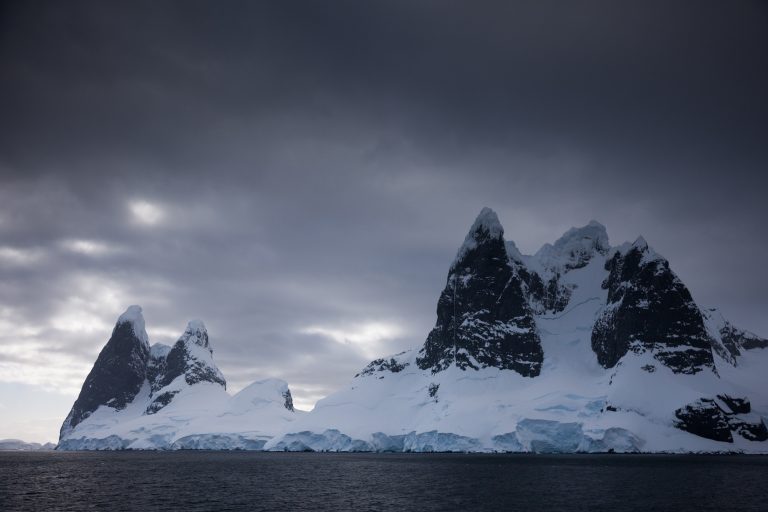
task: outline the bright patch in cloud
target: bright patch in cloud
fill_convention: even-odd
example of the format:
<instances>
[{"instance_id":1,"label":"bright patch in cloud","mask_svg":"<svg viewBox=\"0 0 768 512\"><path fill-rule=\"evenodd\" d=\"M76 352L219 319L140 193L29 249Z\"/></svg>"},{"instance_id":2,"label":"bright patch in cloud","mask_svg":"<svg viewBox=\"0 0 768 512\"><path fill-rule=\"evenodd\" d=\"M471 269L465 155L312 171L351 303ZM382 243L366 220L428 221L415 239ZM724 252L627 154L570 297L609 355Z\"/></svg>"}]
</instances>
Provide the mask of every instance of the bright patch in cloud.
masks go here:
<instances>
[{"instance_id":1,"label":"bright patch in cloud","mask_svg":"<svg viewBox=\"0 0 768 512\"><path fill-rule=\"evenodd\" d=\"M16 266L25 266L33 264L44 258L44 252L40 249L26 249L7 246L2 246L0 249L0 263L10 264Z\"/></svg>"},{"instance_id":2,"label":"bright patch in cloud","mask_svg":"<svg viewBox=\"0 0 768 512\"><path fill-rule=\"evenodd\" d=\"M169 327L165 327L161 326L157 327L153 326L147 326L146 330L151 342L155 342L172 343L182 335L184 329L176 329Z\"/></svg>"},{"instance_id":3,"label":"bright patch in cloud","mask_svg":"<svg viewBox=\"0 0 768 512\"><path fill-rule=\"evenodd\" d=\"M396 338L402 334L402 329L397 325L381 322L369 322L343 327L309 326L299 331L304 334L310 334L323 336L342 344L351 345L357 348L365 355L371 358L379 354L381 349L380 344L385 341Z\"/></svg>"},{"instance_id":4,"label":"bright patch in cloud","mask_svg":"<svg viewBox=\"0 0 768 512\"><path fill-rule=\"evenodd\" d=\"M129 208L134 220L142 224L149 225L155 225L162 221L165 216L164 212L158 205L142 200L137 200L129 203Z\"/></svg>"},{"instance_id":5,"label":"bright patch in cloud","mask_svg":"<svg viewBox=\"0 0 768 512\"><path fill-rule=\"evenodd\" d=\"M51 320L51 325L54 329L74 333L83 333L110 332L114 320L115 312L122 310L129 301L125 298L126 294L123 287L116 281L104 277L80 274L82 275L72 275L71 294L62 301L59 309Z\"/></svg>"},{"instance_id":6,"label":"bright patch in cloud","mask_svg":"<svg viewBox=\"0 0 768 512\"><path fill-rule=\"evenodd\" d=\"M114 251L114 248L105 243L93 240L75 239L70 240L65 240L61 245L67 250L76 253L95 257L102 256Z\"/></svg>"}]
</instances>

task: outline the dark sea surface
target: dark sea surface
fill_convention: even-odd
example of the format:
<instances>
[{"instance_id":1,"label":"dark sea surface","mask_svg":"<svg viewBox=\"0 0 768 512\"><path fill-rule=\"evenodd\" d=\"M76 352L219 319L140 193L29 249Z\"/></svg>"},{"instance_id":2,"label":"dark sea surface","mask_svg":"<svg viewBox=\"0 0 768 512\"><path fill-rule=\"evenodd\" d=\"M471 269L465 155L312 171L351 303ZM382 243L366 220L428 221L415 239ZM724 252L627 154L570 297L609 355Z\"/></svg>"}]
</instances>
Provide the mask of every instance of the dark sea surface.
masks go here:
<instances>
[{"instance_id":1,"label":"dark sea surface","mask_svg":"<svg viewBox=\"0 0 768 512\"><path fill-rule=\"evenodd\" d=\"M433 510L662 511L768 510L768 456L578 455L369 454L273 453L247 452L0 452L0 511L47 510L129 510L240 511L281 510L314 511Z\"/></svg>"}]
</instances>

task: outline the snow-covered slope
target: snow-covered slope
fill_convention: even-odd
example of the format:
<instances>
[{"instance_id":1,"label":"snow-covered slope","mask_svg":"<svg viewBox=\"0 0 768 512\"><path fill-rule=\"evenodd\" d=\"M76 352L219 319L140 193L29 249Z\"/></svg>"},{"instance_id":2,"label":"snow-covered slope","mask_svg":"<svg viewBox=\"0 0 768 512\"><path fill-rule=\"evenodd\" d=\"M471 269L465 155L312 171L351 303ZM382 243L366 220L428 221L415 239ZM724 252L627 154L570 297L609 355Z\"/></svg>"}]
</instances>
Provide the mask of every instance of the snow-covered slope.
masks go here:
<instances>
[{"instance_id":1,"label":"snow-covered slope","mask_svg":"<svg viewBox=\"0 0 768 512\"><path fill-rule=\"evenodd\" d=\"M273 379L254 382L233 396L227 393L225 379L213 360L213 353L205 326L201 321L191 321L173 348L160 344L149 346L141 310L138 306L132 306L119 318L112 336L99 356L62 428L58 449L68 450L91 449L261 449L265 442L297 417L288 386L284 381Z\"/></svg>"},{"instance_id":2,"label":"snow-covered slope","mask_svg":"<svg viewBox=\"0 0 768 512\"><path fill-rule=\"evenodd\" d=\"M373 361L354 378L348 387L320 401L313 411L287 427L264 447L273 450L478 451L572 452L577 451L736 451L768 453L768 348L768 341L728 324L716 311L701 309L666 261L641 238L633 243L611 248L605 228L597 222L569 230L561 239L530 256L521 254L513 242L506 242L496 214L486 207L475 221L449 270L446 285L438 300L436 325L421 348Z\"/></svg>"}]
</instances>

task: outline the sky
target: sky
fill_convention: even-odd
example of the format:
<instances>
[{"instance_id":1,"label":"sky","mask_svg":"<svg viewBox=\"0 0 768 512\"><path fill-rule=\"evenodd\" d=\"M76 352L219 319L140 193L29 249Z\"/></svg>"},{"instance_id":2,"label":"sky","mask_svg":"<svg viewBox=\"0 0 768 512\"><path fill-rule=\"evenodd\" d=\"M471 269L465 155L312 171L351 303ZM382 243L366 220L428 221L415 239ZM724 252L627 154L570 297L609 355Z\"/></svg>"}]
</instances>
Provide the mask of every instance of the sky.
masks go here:
<instances>
[{"instance_id":1,"label":"sky","mask_svg":"<svg viewBox=\"0 0 768 512\"><path fill-rule=\"evenodd\" d=\"M289 382L297 406L305 409L343 385L370 360L422 344L434 322L436 303L455 253L482 206L496 210L509 238L528 254L594 218L606 225L613 245L644 236L670 263L701 305L719 307L734 324L768 336L768 273L766 269L768 202L768 3L762 1L530 2L381 1L281 2L210 1L48 2L0 2L0 437L52 442L119 314L132 304L142 305L151 342L173 343L193 317L207 323L215 358L233 392L260 378L279 377Z\"/></svg>"}]
</instances>

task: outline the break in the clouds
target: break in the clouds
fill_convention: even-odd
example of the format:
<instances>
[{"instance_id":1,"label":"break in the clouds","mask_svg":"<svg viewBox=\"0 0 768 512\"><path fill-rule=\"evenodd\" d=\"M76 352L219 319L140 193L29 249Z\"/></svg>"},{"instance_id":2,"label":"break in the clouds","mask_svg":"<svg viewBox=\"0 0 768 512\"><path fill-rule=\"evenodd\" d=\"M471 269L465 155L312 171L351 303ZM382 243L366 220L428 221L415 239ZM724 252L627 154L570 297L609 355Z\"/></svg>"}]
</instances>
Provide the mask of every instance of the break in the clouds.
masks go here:
<instances>
[{"instance_id":1,"label":"break in the clouds","mask_svg":"<svg viewBox=\"0 0 768 512\"><path fill-rule=\"evenodd\" d=\"M291 384L297 404L306 408L345 382L372 358L420 344L434 321L436 300L448 267L474 216L487 204L498 211L508 237L527 253L593 217L607 225L613 244L642 235L671 262L701 304L720 306L726 315L745 328L768 334L765 219L768 158L768 9L764 2L225 2L32 2L3 2L0 12L0 380L3 405L25 396L47 410L59 403L62 419L120 312L133 303L142 304L152 341L173 342L190 318L202 318L209 327L217 360L234 390L259 377L282 377ZM55 438L57 414L35 420L27 408L0 426L0 436Z\"/></svg>"}]
</instances>

